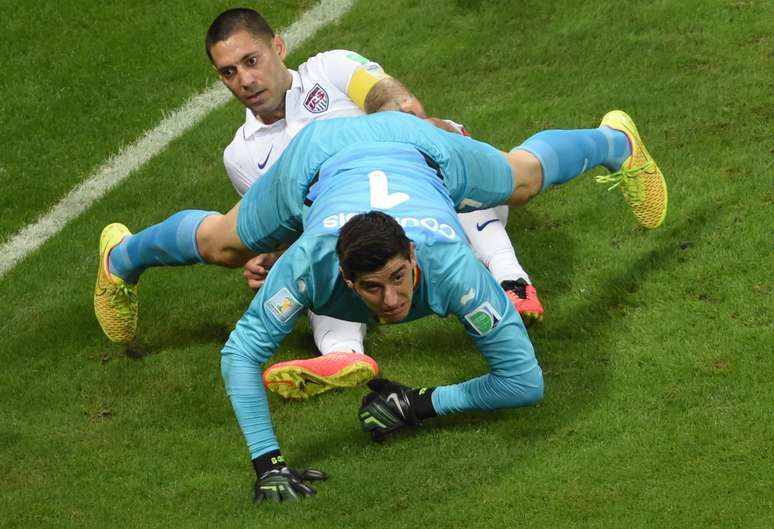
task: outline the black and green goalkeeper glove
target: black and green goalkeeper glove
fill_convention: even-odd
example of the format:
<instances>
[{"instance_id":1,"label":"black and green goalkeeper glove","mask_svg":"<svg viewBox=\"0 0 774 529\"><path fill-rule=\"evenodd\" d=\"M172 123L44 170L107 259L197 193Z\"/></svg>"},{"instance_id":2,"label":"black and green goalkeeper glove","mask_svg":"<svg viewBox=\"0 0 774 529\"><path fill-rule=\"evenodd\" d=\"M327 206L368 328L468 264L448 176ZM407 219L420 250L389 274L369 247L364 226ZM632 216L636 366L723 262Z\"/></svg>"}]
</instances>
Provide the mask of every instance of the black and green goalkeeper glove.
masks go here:
<instances>
[{"instance_id":1,"label":"black and green goalkeeper glove","mask_svg":"<svg viewBox=\"0 0 774 529\"><path fill-rule=\"evenodd\" d=\"M285 467L265 471L258 479L255 488L255 502L259 503L263 501L276 502L294 502L304 497L316 494L316 490L303 482L326 480L328 476L323 472L312 469L298 470Z\"/></svg>"},{"instance_id":2,"label":"black and green goalkeeper glove","mask_svg":"<svg viewBox=\"0 0 774 529\"><path fill-rule=\"evenodd\" d=\"M418 395L428 390L419 390L385 379L373 379L367 383L371 392L365 396L358 414L362 430L371 433L374 440L379 442L385 439L391 433L408 426L417 426L422 423L417 416L415 403Z\"/></svg>"}]
</instances>

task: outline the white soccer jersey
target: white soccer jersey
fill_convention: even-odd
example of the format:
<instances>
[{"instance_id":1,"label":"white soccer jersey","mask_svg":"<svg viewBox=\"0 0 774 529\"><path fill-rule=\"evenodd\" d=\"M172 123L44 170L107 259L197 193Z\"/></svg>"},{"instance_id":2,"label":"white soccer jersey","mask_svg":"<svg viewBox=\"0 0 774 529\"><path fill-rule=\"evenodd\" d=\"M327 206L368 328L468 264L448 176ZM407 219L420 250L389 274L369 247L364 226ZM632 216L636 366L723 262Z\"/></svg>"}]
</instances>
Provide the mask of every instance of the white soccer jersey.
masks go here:
<instances>
[{"instance_id":1,"label":"white soccer jersey","mask_svg":"<svg viewBox=\"0 0 774 529\"><path fill-rule=\"evenodd\" d=\"M346 50L334 50L315 55L299 66L298 71L291 70L292 84L285 97L285 118L268 125L256 118L250 110L246 108L246 121L236 132L234 138L224 152L224 164L230 179L239 194L243 195L250 186L268 170L286 148L290 141L301 129L314 120L359 115L363 114L364 101L368 91L379 80L387 76L379 64L368 60L356 53Z\"/></svg>"}]
</instances>

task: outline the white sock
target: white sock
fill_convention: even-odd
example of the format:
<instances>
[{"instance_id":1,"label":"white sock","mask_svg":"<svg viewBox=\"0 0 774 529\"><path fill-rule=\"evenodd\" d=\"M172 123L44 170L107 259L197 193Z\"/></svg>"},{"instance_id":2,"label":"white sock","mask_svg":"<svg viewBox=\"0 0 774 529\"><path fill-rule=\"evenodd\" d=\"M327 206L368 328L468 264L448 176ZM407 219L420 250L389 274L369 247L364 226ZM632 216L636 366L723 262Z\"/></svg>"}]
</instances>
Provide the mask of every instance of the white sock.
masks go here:
<instances>
[{"instance_id":1,"label":"white sock","mask_svg":"<svg viewBox=\"0 0 774 529\"><path fill-rule=\"evenodd\" d=\"M499 206L495 208L476 211L457 215L476 255L489 270L498 283L507 280L523 279L531 284L529 277L516 257L515 250L505 229L508 211L507 206Z\"/></svg>"},{"instance_id":2,"label":"white sock","mask_svg":"<svg viewBox=\"0 0 774 529\"><path fill-rule=\"evenodd\" d=\"M307 311L316 346L323 355L334 352L341 352L364 353L364 340L367 328L366 324L341 320Z\"/></svg>"}]
</instances>

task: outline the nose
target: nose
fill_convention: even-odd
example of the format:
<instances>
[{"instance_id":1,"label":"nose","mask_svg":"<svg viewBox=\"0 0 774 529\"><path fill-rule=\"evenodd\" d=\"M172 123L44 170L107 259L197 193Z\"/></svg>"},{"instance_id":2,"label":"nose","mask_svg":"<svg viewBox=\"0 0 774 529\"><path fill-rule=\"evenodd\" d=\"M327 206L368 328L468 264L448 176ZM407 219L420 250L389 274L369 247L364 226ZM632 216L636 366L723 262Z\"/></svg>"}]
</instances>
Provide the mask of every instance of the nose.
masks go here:
<instances>
[{"instance_id":1,"label":"nose","mask_svg":"<svg viewBox=\"0 0 774 529\"><path fill-rule=\"evenodd\" d=\"M242 87L246 89L249 89L253 87L255 83L255 77L249 69L240 69L239 74L238 72L239 78L239 82Z\"/></svg>"},{"instance_id":2,"label":"nose","mask_svg":"<svg viewBox=\"0 0 774 529\"><path fill-rule=\"evenodd\" d=\"M397 289L392 286L387 285L384 290L384 298L383 302L386 307L391 308L396 306L399 302Z\"/></svg>"}]
</instances>

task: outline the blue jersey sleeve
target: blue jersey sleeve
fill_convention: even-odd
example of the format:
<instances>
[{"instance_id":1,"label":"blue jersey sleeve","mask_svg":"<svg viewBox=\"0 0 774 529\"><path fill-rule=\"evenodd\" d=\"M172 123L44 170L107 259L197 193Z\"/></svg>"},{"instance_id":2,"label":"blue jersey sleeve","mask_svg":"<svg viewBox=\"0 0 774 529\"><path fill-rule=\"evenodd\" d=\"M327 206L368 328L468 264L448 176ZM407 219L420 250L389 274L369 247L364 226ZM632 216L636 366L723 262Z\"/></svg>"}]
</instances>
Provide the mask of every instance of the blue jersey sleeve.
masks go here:
<instances>
[{"instance_id":1,"label":"blue jersey sleeve","mask_svg":"<svg viewBox=\"0 0 774 529\"><path fill-rule=\"evenodd\" d=\"M543 389L542 374L531 343L518 311L511 304L502 288L469 249L465 249L454 261L454 266L450 271L444 294L447 312L457 316L489 364L490 372L484 375L459 384L438 387L432 394L433 407L439 415L468 411L527 406L542 399Z\"/></svg>"},{"instance_id":2,"label":"blue jersey sleeve","mask_svg":"<svg viewBox=\"0 0 774 529\"><path fill-rule=\"evenodd\" d=\"M294 248L290 248L274 265L265 282L232 332L221 353L221 369L225 387L252 458L279 448L272 426L266 394L262 381L262 365L274 352L280 343L291 330L302 309L308 306L308 298L300 289L291 265Z\"/></svg>"}]
</instances>

